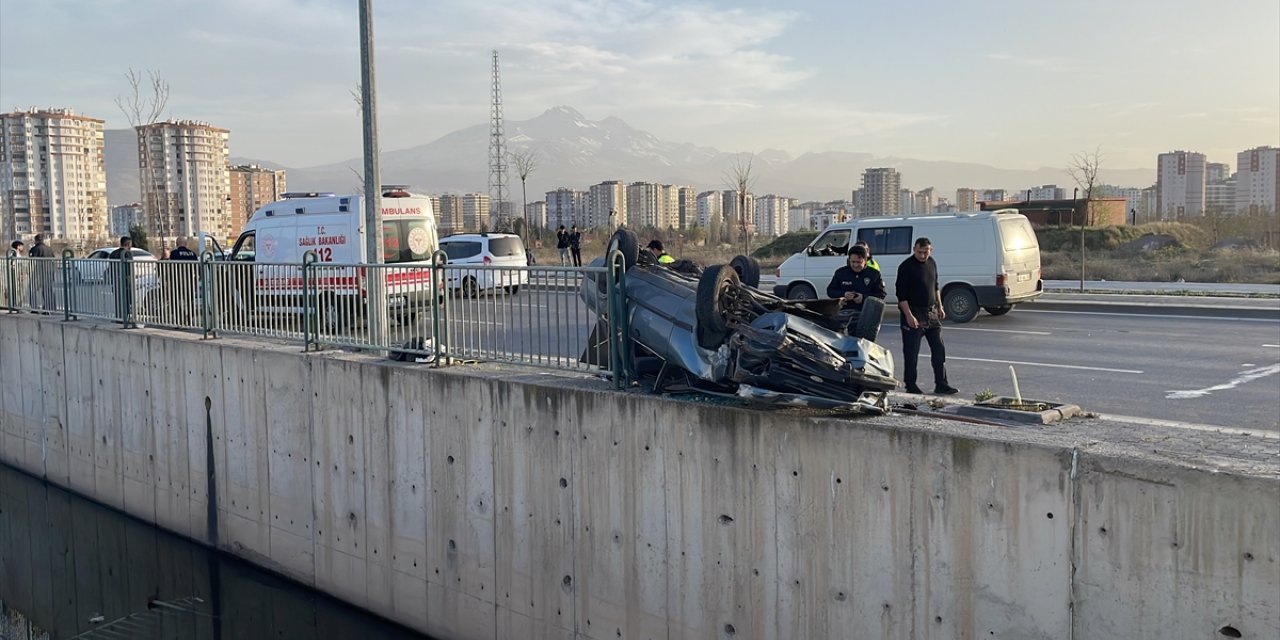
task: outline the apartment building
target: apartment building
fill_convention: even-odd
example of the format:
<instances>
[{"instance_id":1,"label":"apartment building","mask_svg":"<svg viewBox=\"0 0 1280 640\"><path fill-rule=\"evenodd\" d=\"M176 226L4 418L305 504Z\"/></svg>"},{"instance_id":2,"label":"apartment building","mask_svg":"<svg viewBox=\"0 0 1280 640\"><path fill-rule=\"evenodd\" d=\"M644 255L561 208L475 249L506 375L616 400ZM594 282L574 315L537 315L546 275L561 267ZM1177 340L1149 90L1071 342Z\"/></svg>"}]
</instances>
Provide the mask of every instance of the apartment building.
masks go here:
<instances>
[{"instance_id":1,"label":"apartment building","mask_svg":"<svg viewBox=\"0 0 1280 640\"><path fill-rule=\"evenodd\" d=\"M219 237L231 236L229 154L229 130L215 127L206 122L187 120L172 120L137 127L140 174L142 183L142 202L147 230L161 246L171 246L178 237L191 237L205 231Z\"/></svg>"},{"instance_id":2,"label":"apartment building","mask_svg":"<svg viewBox=\"0 0 1280 640\"><path fill-rule=\"evenodd\" d=\"M526 223L531 229L538 228L545 228L548 226L547 213L547 205L545 201L538 201L529 203L525 207L525 217Z\"/></svg>"},{"instance_id":3,"label":"apartment building","mask_svg":"<svg viewBox=\"0 0 1280 640\"><path fill-rule=\"evenodd\" d=\"M469 193L460 196L459 201L461 212L462 228L467 231L480 231L489 229L491 221L491 200L489 194L479 193Z\"/></svg>"},{"instance_id":4,"label":"apartment building","mask_svg":"<svg viewBox=\"0 0 1280 640\"><path fill-rule=\"evenodd\" d=\"M858 204L859 216L892 215L898 214L900 210L901 178L900 174L894 168L868 168L863 172Z\"/></svg>"},{"instance_id":5,"label":"apartment building","mask_svg":"<svg viewBox=\"0 0 1280 640\"><path fill-rule=\"evenodd\" d=\"M230 188L230 200L228 204L229 218L229 237L238 236L245 223L257 209L267 204L281 199L286 191L286 179L284 170L273 170L250 164L233 166L228 169Z\"/></svg>"},{"instance_id":6,"label":"apartment building","mask_svg":"<svg viewBox=\"0 0 1280 640\"><path fill-rule=\"evenodd\" d=\"M788 213L793 202L792 198L769 194L755 199L754 214L753 219L757 234L765 236L778 236L788 232Z\"/></svg>"},{"instance_id":7,"label":"apartment building","mask_svg":"<svg viewBox=\"0 0 1280 640\"><path fill-rule=\"evenodd\" d=\"M927 214L933 211L935 204L935 191L933 187L929 187L916 192L912 209L913 214Z\"/></svg>"},{"instance_id":8,"label":"apartment building","mask_svg":"<svg viewBox=\"0 0 1280 640\"><path fill-rule=\"evenodd\" d=\"M956 190L956 206L959 211L978 211L979 191L971 188L961 188Z\"/></svg>"},{"instance_id":9,"label":"apartment building","mask_svg":"<svg viewBox=\"0 0 1280 640\"><path fill-rule=\"evenodd\" d=\"M899 201L899 215L912 215L915 211L915 194L911 189L904 188L900 190Z\"/></svg>"},{"instance_id":10,"label":"apartment building","mask_svg":"<svg viewBox=\"0 0 1280 640\"><path fill-rule=\"evenodd\" d=\"M709 228L714 220L719 224L723 224L724 220L723 213L723 198L720 191L705 191L697 195L696 206L696 226L703 228Z\"/></svg>"},{"instance_id":11,"label":"apartment building","mask_svg":"<svg viewBox=\"0 0 1280 640\"><path fill-rule=\"evenodd\" d=\"M1220 184L1224 183L1230 179L1231 175L1230 165L1226 163L1222 163L1206 162L1206 184Z\"/></svg>"},{"instance_id":12,"label":"apartment building","mask_svg":"<svg viewBox=\"0 0 1280 640\"><path fill-rule=\"evenodd\" d=\"M128 204L115 206L110 208L109 219L109 234L111 238L118 238L125 235L129 235L131 228L135 225L143 223L141 203Z\"/></svg>"},{"instance_id":13,"label":"apartment building","mask_svg":"<svg viewBox=\"0 0 1280 640\"><path fill-rule=\"evenodd\" d=\"M1179 150L1158 155L1157 176L1157 206L1159 215L1163 220L1186 215L1203 215L1206 207L1205 195L1207 179L1206 156L1201 153Z\"/></svg>"},{"instance_id":14,"label":"apartment building","mask_svg":"<svg viewBox=\"0 0 1280 640\"><path fill-rule=\"evenodd\" d=\"M1024 190L1020 194L1022 200L1027 201L1056 200L1063 200L1067 199L1067 189L1052 185L1044 185Z\"/></svg>"},{"instance_id":15,"label":"apartment building","mask_svg":"<svg viewBox=\"0 0 1280 640\"><path fill-rule=\"evenodd\" d=\"M109 233L109 215L106 195L103 120L78 115L70 108L33 109L0 114L0 201L0 228L6 240L42 233L49 238L79 241L105 239Z\"/></svg>"},{"instance_id":16,"label":"apartment building","mask_svg":"<svg viewBox=\"0 0 1280 640\"><path fill-rule=\"evenodd\" d=\"M585 218L588 200L589 196L587 192L562 187L552 191L546 192L545 197L547 221L547 226L554 229L562 225L567 228L577 224L581 228L588 228Z\"/></svg>"},{"instance_id":17,"label":"apartment building","mask_svg":"<svg viewBox=\"0 0 1280 640\"><path fill-rule=\"evenodd\" d=\"M628 219L626 191L626 184L621 181L605 181L589 187L587 199L585 219L581 225L585 228L592 228L606 226L619 226L625 224Z\"/></svg>"},{"instance_id":18,"label":"apartment building","mask_svg":"<svg viewBox=\"0 0 1280 640\"><path fill-rule=\"evenodd\" d=\"M1236 175L1234 207L1237 212L1250 213L1276 213L1280 202L1280 149L1268 146L1263 146L1243 151L1237 154L1237 171Z\"/></svg>"},{"instance_id":19,"label":"apartment building","mask_svg":"<svg viewBox=\"0 0 1280 640\"><path fill-rule=\"evenodd\" d=\"M755 195L750 193L746 193L742 203L739 202L739 193L735 190L725 190L721 192L722 208L725 223L734 229L734 234L739 233L743 225L744 216L740 214L740 203L742 204L741 211L749 212L745 217L750 232L754 233L754 227L752 217L749 213L754 211Z\"/></svg>"},{"instance_id":20,"label":"apartment building","mask_svg":"<svg viewBox=\"0 0 1280 640\"><path fill-rule=\"evenodd\" d=\"M466 231L463 218L462 196L458 194L441 194L432 202L437 218L437 224L440 235L446 235Z\"/></svg>"},{"instance_id":21,"label":"apartment building","mask_svg":"<svg viewBox=\"0 0 1280 640\"><path fill-rule=\"evenodd\" d=\"M978 200L982 202L1002 202L1007 200L1007 190L1003 189L984 189L979 192Z\"/></svg>"},{"instance_id":22,"label":"apartment building","mask_svg":"<svg viewBox=\"0 0 1280 640\"><path fill-rule=\"evenodd\" d=\"M677 228L684 229L693 228L697 223L697 192L690 186L679 186L674 188L676 199L676 222Z\"/></svg>"}]
</instances>

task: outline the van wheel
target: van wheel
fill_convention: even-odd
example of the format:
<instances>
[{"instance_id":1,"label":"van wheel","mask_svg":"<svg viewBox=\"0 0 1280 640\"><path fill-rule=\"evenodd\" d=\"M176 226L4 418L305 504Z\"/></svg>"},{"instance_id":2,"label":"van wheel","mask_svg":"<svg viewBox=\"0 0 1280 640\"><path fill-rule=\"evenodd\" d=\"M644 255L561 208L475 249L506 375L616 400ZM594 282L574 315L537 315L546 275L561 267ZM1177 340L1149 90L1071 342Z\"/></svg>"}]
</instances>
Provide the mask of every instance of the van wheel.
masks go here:
<instances>
[{"instance_id":1,"label":"van wheel","mask_svg":"<svg viewBox=\"0 0 1280 640\"><path fill-rule=\"evenodd\" d=\"M812 286L807 283L798 283L791 286L788 290L788 299L795 300L817 300L816 292Z\"/></svg>"},{"instance_id":2,"label":"van wheel","mask_svg":"<svg viewBox=\"0 0 1280 640\"><path fill-rule=\"evenodd\" d=\"M946 291L943 297L943 304L948 319L956 323L966 323L970 321L976 316L979 309L977 303L976 296L972 290L964 286L958 286Z\"/></svg>"},{"instance_id":3,"label":"van wheel","mask_svg":"<svg viewBox=\"0 0 1280 640\"><path fill-rule=\"evenodd\" d=\"M464 297L473 298L478 297L479 291L478 282L474 276L465 276L461 283L461 292Z\"/></svg>"},{"instance_id":4,"label":"van wheel","mask_svg":"<svg viewBox=\"0 0 1280 640\"><path fill-rule=\"evenodd\" d=\"M1013 305L1003 305L1001 306L988 306L983 308L986 312L993 316L1000 316L1008 313L1013 307Z\"/></svg>"},{"instance_id":5,"label":"van wheel","mask_svg":"<svg viewBox=\"0 0 1280 640\"><path fill-rule=\"evenodd\" d=\"M869 296L864 299L864 303L852 332L853 337L869 340L874 342L878 336L885 308L884 301L879 298Z\"/></svg>"}]
</instances>

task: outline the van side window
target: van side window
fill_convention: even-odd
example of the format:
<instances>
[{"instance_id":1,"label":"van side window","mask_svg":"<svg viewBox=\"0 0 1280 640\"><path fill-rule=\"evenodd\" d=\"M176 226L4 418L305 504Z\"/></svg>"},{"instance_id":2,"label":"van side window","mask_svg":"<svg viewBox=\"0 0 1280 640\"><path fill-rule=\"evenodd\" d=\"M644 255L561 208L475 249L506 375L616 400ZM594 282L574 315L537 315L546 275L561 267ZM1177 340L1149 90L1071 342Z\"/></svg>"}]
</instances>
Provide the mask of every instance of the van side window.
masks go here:
<instances>
[{"instance_id":1,"label":"van side window","mask_svg":"<svg viewBox=\"0 0 1280 640\"><path fill-rule=\"evenodd\" d=\"M830 231L820 237L811 247L809 251L809 255L845 255L848 249L850 233L849 229L839 229Z\"/></svg>"},{"instance_id":2,"label":"van side window","mask_svg":"<svg viewBox=\"0 0 1280 640\"><path fill-rule=\"evenodd\" d=\"M866 242L870 248L872 255L910 254L912 250L912 226L901 226L899 227L883 227L858 229L858 239Z\"/></svg>"}]
</instances>

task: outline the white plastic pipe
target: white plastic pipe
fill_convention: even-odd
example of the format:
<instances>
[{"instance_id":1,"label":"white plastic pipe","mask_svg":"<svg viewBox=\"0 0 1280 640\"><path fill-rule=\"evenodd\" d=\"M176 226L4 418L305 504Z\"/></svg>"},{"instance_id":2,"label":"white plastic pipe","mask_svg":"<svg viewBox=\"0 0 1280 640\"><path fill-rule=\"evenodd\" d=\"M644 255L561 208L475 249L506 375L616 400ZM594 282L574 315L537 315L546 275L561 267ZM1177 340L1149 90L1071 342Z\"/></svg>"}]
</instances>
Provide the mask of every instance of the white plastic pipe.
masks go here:
<instances>
[{"instance_id":1,"label":"white plastic pipe","mask_svg":"<svg viewBox=\"0 0 1280 640\"><path fill-rule=\"evenodd\" d=\"M1022 398L1015 369L1014 368L1011 364L1009 367L1012 379L1016 402L1020 405L1022 404Z\"/></svg>"}]
</instances>

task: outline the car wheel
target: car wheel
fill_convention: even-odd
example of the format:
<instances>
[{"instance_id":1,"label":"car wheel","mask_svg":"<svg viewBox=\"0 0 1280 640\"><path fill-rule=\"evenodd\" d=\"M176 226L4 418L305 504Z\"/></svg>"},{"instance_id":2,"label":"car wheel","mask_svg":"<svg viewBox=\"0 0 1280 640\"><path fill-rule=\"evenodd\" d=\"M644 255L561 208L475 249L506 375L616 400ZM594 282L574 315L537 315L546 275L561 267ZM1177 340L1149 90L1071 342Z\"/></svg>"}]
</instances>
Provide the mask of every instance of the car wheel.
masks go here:
<instances>
[{"instance_id":1,"label":"car wheel","mask_svg":"<svg viewBox=\"0 0 1280 640\"><path fill-rule=\"evenodd\" d=\"M465 276L461 283L461 292L464 297L473 298L478 297L479 291L478 283L476 278L472 276Z\"/></svg>"},{"instance_id":2,"label":"car wheel","mask_svg":"<svg viewBox=\"0 0 1280 640\"><path fill-rule=\"evenodd\" d=\"M742 255L738 255L733 258L729 264L737 273L742 283L753 288L758 288L760 280L760 266L758 261L753 258Z\"/></svg>"},{"instance_id":3,"label":"car wheel","mask_svg":"<svg viewBox=\"0 0 1280 640\"><path fill-rule=\"evenodd\" d=\"M787 290L788 299L795 300L817 300L816 292L812 286L807 283L802 282L793 285Z\"/></svg>"},{"instance_id":4,"label":"car wheel","mask_svg":"<svg viewBox=\"0 0 1280 640\"><path fill-rule=\"evenodd\" d=\"M878 336L885 308L884 301L879 298L867 296L864 300L862 308L852 333L854 337L875 341Z\"/></svg>"},{"instance_id":5,"label":"car wheel","mask_svg":"<svg viewBox=\"0 0 1280 640\"><path fill-rule=\"evenodd\" d=\"M707 269L700 278L696 296L696 317L698 325L697 338L700 346L707 349L716 349L723 343L730 331L733 318L737 305L738 287L742 286L735 270L725 264Z\"/></svg>"},{"instance_id":6,"label":"car wheel","mask_svg":"<svg viewBox=\"0 0 1280 640\"><path fill-rule=\"evenodd\" d=\"M1001 306L988 306L982 308L988 313L993 316L1000 316L1008 313L1013 307L1013 305L1003 305Z\"/></svg>"},{"instance_id":7,"label":"car wheel","mask_svg":"<svg viewBox=\"0 0 1280 640\"><path fill-rule=\"evenodd\" d=\"M629 269L635 265L638 260L639 252L639 243L638 238L634 232L624 228L619 228L612 235L606 248L605 258L607 262L609 255L615 250L622 252L624 263L624 268Z\"/></svg>"},{"instance_id":8,"label":"car wheel","mask_svg":"<svg viewBox=\"0 0 1280 640\"><path fill-rule=\"evenodd\" d=\"M943 297L943 303L947 318L956 323L966 323L972 320L977 314L979 308L977 304L976 296L972 290L964 286L958 286L946 291Z\"/></svg>"}]
</instances>

